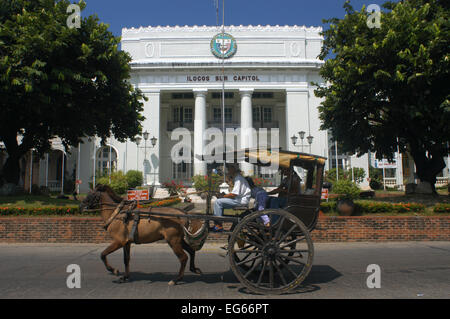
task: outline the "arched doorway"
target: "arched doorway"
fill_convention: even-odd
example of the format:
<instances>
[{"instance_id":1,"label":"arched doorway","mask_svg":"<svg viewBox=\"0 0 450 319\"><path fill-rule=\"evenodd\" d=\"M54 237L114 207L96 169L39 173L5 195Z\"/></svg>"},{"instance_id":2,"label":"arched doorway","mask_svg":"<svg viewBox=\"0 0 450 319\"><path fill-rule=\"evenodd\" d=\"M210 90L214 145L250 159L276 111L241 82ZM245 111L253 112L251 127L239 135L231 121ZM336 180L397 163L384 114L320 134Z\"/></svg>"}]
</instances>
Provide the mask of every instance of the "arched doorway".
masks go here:
<instances>
[{"instance_id":1,"label":"arched doorway","mask_svg":"<svg viewBox=\"0 0 450 319\"><path fill-rule=\"evenodd\" d=\"M117 151L111 146L107 145L102 147L97 150L96 159L96 170L99 174L100 175L105 175L109 173L110 171L113 172L117 169L117 157L118 159Z\"/></svg>"}]
</instances>

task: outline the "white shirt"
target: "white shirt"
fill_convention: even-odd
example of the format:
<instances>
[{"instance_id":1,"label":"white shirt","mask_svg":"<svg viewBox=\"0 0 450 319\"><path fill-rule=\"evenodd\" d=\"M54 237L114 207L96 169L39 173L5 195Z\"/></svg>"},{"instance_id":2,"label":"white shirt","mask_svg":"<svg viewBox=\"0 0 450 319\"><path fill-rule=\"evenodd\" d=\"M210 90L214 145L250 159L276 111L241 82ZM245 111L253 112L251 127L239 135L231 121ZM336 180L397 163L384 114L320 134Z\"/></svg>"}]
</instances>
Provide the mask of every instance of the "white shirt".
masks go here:
<instances>
[{"instance_id":1,"label":"white shirt","mask_svg":"<svg viewBox=\"0 0 450 319\"><path fill-rule=\"evenodd\" d=\"M246 179L242 176L241 175L237 175L234 179L234 185L233 189L231 193L236 195L235 199L241 203L243 205L248 205L251 195L251 190Z\"/></svg>"}]
</instances>

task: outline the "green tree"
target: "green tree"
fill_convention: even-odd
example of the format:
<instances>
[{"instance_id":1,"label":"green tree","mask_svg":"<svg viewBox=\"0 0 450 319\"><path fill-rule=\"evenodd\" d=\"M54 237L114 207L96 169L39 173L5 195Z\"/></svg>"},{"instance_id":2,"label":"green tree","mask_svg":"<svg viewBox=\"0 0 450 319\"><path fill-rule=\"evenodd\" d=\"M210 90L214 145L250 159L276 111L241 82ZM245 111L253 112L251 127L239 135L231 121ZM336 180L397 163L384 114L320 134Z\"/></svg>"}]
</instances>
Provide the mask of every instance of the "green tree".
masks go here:
<instances>
[{"instance_id":1,"label":"green tree","mask_svg":"<svg viewBox=\"0 0 450 319\"><path fill-rule=\"evenodd\" d=\"M441 0L410 0L394 3L389 1L383 5L384 10L381 14L380 28L369 28L367 22L369 14L364 7L359 12L354 10L349 2L345 3L346 16L342 19L332 18L323 22L330 23L329 28L322 33L325 39L320 58L325 59L330 53L334 56L325 62L320 72L327 85L318 87L314 94L324 99L319 108L320 117L323 123L322 129L330 129L335 139L340 141L344 151L362 154L369 151L375 152L378 158L385 157L392 159L398 144L402 152L409 150L415 162L419 179L431 183L433 192L437 174L445 167L444 157L449 152L448 143L450 135L450 100L449 83L450 59L449 2Z\"/></svg>"},{"instance_id":2,"label":"green tree","mask_svg":"<svg viewBox=\"0 0 450 319\"><path fill-rule=\"evenodd\" d=\"M126 173L126 177L129 187L132 188L136 188L137 186L141 186L143 183L143 173L140 171L134 170L130 170Z\"/></svg>"},{"instance_id":3,"label":"green tree","mask_svg":"<svg viewBox=\"0 0 450 319\"><path fill-rule=\"evenodd\" d=\"M55 137L60 137L65 146L78 144L83 137L96 135L104 139L112 135L120 141L132 138L141 132L141 123L144 118L140 113L143 109L143 95L139 90L135 90L129 81L131 57L125 52L118 50L120 39L108 31L108 25L100 23L97 16L82 17L80 28L69 28L67 22L69 15L66 11L70 2L66 0L2 0L0 4L0 140L4 143L9 156L3 169L4 179L11 183L17 183L19 178L19 159L33 147L41 154L49 150L50 146L49 140ZM85 2L79 1L79 7L84 10Z\"/></svg>"}]
</instances>

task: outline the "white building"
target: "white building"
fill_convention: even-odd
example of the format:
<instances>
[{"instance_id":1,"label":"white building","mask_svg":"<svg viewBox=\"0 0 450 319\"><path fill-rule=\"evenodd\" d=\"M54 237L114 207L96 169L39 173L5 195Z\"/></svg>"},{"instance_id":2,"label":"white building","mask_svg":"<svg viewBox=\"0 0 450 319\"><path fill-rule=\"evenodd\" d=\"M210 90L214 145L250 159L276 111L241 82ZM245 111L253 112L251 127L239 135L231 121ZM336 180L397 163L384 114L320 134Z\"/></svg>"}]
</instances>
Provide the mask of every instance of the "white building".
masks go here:
<instances>
[{"instance_id":1,"label":"white building","mask_svg":"<svg viewBox=\"0 0 450 319\"><path fill-rule=\"evenodd\" d=\"M206 164L195 160L191 163L173 164L171 157L171 149L179 141L170 139L174 128L182 127L190 130L192 152L197 154L205 151L206 141L201 137L207 127L222 128L222 65L225 73L225 124L227 128L279 128L279 134L270 134L268 142L276 139L282 149L305 152L328 157L331 149L327 132L321 130L318 114L319 98L315 97L313 83L323 84L318 72L323 62L317 58L320 52L323 39L319 34L322 28L298 26L225 26L226 39L216 41L215 36L222 32L219 27L205 26L127 28L122 30L122 50L129 52L133 59L131 63L132 73L131 82L149 98L144 105L143 131L148 131L149 137L147 141L142 140L139 147L133 142L119 143L113 139L109 140L106 147L100 148L99 139L92 138L80 146L80 162L77 168L78 149L74 149L65 163L66 171L72 173L75 168L77 177L81 181L80 192L86 192L89 188L89 183L93 181L94 171L117 169L125 171L136 169L145 172L146 185L159 185L163 182L174 179L189 182L193 174L206 174ZM37 177L33 175L33 183L46 186L46 158L34 169L39 172ZM352 157L352 167L363 167L368 172L368 156ZM53 188L58 188L58 168L51 168ZM216 57L220 43L227 57L223 59ZM261 172L253 172L251 167L243 167L246 174L253 175ZM257 141L248 141L246 146L255 146ZM305 132L304 139L299 138L299 131ZM308 135L313 137L312 144L307 143ZM298 138L295 146L292 139L295 134ZM149 140L156 137L154 148Z\"/></svg>"}]
</instances>

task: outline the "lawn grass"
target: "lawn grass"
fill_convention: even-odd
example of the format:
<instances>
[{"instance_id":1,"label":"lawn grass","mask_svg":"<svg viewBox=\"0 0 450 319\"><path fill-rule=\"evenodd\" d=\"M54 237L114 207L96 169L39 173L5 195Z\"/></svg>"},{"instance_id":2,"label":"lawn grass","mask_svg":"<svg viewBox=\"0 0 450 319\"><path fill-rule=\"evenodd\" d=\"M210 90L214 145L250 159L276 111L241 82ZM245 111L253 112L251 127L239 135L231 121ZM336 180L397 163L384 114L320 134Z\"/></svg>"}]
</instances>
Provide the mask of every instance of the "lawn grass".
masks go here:
<instances>
[{"instance_id":1,"label":"lawn grass","mask_svg":"<svg viewBox=\"0 0 450 319\"><path fill-rule=\"evenodd\" d=\"M19 195L17 196L0 196L0 206L3 207L25 207L23 208L32 207L61 206L77 206L81 203L72 199L59 199L55 196L51 196L27 195Z\"/></svg>"}]
</instances>

